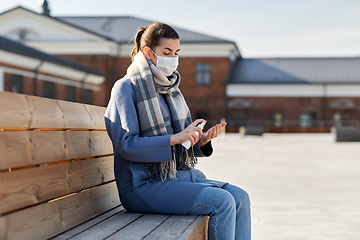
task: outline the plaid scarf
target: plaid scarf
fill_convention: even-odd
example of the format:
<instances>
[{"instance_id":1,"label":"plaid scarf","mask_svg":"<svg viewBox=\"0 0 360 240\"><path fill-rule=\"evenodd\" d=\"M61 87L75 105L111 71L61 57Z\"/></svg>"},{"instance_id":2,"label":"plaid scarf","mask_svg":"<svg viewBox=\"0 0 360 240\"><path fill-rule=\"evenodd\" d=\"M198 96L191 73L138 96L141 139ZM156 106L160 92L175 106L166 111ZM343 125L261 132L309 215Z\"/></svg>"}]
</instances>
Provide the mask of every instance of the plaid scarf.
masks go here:
<instances>
[{"instance_id":1,"label":"plaid scarf","mask_svg":"<svg viewBox=\"0 0 360 240\"><path fill-rule=\"evenodd\" d=\"M141 51L134 58L134 60L127 70L127 74L132 82L136 97L136 103L140 127L141 136L146 137L158 136L172 134L180 132L193 122L192 121L189 109L178 87L180 83L180 75L176 70L171 76L167 77L150 61L146 59ZM187 150L180 144L172 146L173 160L165 162L157 162L149 163L145 166L151 181L158 180L165 181L167 176L171 179L176 179L176 170L188 170L193 168L196 164L197 160L192 147ZM170 117L167 110L160 104L160 97L163 97L170 111Z\"/></svg>"}]
</instances>

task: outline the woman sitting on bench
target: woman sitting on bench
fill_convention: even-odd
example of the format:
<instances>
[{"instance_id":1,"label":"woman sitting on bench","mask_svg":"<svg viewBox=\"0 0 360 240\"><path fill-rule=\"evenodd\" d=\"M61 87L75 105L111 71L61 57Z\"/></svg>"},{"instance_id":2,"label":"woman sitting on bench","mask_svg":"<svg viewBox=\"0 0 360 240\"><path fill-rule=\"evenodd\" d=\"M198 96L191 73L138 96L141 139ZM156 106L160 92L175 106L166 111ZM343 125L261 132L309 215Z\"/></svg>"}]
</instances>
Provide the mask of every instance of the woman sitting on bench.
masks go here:
<instances>
[{"instance_id":1,"label":"woman sitting on bench","mask_svg":"<svg viewBox=\"0 0 360 240\"><path fill-rule=\"evenodd\" d=\"M192 122L189 110L179 89L180 75L177 70L180 47L180 41L179 36L173 28L163 23L154 23L146 27L140 28L135 37L135 47L131 53L132 61L125 76L114 84L105 116L106 129L113 143L115 159L115 176L122 205L129 211L144 213L209 215L209 239L239 239L246 240L250 239L250 201L247 193L239 187L223 182L207 179L201 171L194 169L198 157L210 156L213 151L211 144L211 140L217 137L226 123L217 124L204 133L198 125L206 120L198 119ZM189 149L185 148L182 144L189 139L191 144Z\"/></svg>"}]
</instances>

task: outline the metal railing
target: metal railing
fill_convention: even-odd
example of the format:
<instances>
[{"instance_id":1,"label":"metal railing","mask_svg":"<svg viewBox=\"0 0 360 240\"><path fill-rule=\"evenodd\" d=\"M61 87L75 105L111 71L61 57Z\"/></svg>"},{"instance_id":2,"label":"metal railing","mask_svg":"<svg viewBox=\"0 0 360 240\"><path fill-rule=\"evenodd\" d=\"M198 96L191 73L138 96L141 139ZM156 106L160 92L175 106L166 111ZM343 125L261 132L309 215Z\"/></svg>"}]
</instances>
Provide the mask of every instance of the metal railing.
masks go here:
<instances>
[{"instance_id":1,"label":"metal railing","mask_svg":"<svg viewBox=\"0 0 360 240\"><path fill-rule=\"evenodd\" d=\"M245 120L237 119L226 119L227 124L226 131L229 132L239 132L241 127L254 126L260 126L264 128L264 132L277 132L281 133L302 132L330 132L332 127L347 126L360 126L360 120L344 120L340 121L328 120L313 120L309 121L291 120L285 120L279 121L259 119L249 119ZM216 119L208 119L206 126L210 127L215 124L221 122Z\"/></svg>"}]
</instances>

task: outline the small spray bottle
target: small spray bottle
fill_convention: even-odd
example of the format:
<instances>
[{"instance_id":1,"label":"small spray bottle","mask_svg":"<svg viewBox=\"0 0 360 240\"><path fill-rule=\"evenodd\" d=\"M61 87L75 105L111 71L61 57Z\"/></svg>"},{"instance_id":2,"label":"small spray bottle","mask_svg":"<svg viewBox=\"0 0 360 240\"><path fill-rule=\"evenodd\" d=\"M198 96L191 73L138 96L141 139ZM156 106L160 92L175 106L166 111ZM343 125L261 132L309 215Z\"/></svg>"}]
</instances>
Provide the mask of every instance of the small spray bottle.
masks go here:
<instances>
[{"instance_id":1,"label":"small spray bottle","mask_svg":"<svg viewBox=\"0 0 360 240\"><path fill-rule=\"evenodd\" d=\"M191 141L189 140L188 140L183 143L181 144L187 149L189 149L191 145ZM202 131L204 127L206 123L206 122L203 122L197 125L197 127L199 127ZM197 131L194 133L198 136L199 136L199 132Z\"/></svg>"}]
</instances>

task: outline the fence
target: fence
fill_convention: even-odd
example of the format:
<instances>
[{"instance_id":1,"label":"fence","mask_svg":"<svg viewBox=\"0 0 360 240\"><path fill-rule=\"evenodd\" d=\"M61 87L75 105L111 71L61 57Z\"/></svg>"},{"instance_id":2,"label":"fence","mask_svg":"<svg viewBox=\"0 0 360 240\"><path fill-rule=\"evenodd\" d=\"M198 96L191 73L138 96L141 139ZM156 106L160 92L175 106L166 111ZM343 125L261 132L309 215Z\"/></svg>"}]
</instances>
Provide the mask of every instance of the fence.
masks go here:
<instances>
[{"instance_id":1,"label":"fence","mask_svg":"<svg viewBox=\"0 0 360 240\"><path fill-rule=\"evenodd\" d=\"M313 120L309 121L291 120L284 120L280 121L256 119L241 120L237 119L226 119L227 124L226 128L226 132L239 132L240 127L253 126L261 126L264 128L264 132L275 133L327 133L331 132L331 127L344 126L360 126L360 120L344 120L340 121L328 120ZM220 121L215 119L211 119L207 122L206 126L210 127L219 122Z\"/></svg>"}]
</instances>

